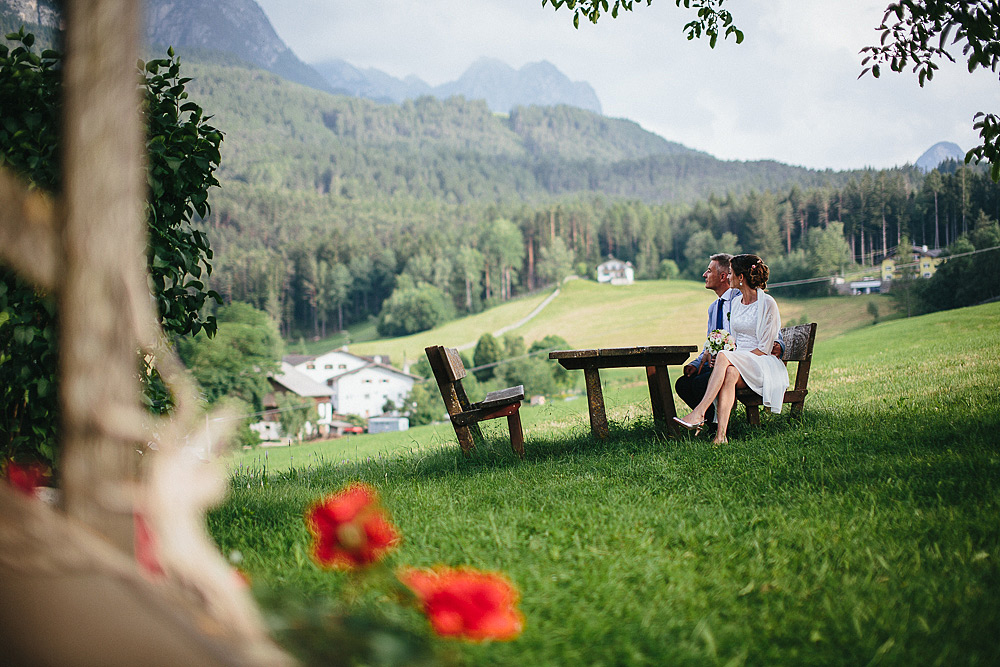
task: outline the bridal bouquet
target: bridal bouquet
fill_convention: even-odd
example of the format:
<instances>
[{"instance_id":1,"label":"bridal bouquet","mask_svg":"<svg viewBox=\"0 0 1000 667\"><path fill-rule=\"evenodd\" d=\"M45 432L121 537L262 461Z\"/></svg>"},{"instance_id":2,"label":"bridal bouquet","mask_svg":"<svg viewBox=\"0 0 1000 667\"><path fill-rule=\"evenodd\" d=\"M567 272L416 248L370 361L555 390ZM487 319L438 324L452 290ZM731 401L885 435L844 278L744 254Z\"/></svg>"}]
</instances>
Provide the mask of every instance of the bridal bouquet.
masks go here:
<instances>
[{"instance_id":1,"label":"bridal bouquet","mask_svg":"<svg viewBox=\"0 0 1000 667\"><path fill-rule=\"evenodd\" d=\"M704 348L713 358L719 351L731 351L736 349L735 340L730 332L723 329L715 329L709 333ZM698 369L699 373L707 358L703 357Z\"/></svg>"}]
</instances>

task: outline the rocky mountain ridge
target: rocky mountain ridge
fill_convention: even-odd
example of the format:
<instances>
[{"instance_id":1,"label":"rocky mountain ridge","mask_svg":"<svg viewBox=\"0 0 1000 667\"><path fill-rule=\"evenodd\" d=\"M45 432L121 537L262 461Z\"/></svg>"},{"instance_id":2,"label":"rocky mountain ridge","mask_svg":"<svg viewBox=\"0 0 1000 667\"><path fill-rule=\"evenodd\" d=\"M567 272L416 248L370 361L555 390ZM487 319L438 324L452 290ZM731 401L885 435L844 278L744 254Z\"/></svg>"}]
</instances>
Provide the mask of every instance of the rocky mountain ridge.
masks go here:
<instances>
[{"instance_id":1,"label":"rocky mountain ridge","mask_svg":"<svg viewBox=\"0 0 1000 667\"><path fill-rule=\"evenodd\" d=\"M429 94L442 99L457 95L470 99L484 99L492 111L506 113L518 106L546 106L567 105L601 114L601 104L593 88L587 82L573 82L552 64L546 61L527 64L516 70L500 60L482 57L478 60L456 80L436 86L432 86L413 75L400 79L373 68L359 69L342 60L328 60L313 65L335 91L353 96L395 103Z\"/></svg>"}]
</instances>

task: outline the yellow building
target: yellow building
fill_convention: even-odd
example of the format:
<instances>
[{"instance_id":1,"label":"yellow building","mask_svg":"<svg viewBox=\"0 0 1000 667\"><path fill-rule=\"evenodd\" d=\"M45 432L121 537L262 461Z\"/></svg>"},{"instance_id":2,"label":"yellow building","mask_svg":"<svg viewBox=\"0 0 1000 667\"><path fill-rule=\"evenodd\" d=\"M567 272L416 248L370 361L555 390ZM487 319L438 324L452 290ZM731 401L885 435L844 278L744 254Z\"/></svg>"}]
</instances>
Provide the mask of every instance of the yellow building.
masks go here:
<instances>
[{"instance_id":1,"label":"yellow building","mask_svg":"<svg viewBox=\"0 0 1000 667\"><path fill-rule=\"evenodd\" d=\"M941 249L929 250L927 246L918 246L914 245L910 254L900 257L898 246L881 261L881 271L882 281L891 280L903 268L912 268L919 277L930 278L936 270L937 265L944 261L940 256Z\"/></svg>"}]
</instances>

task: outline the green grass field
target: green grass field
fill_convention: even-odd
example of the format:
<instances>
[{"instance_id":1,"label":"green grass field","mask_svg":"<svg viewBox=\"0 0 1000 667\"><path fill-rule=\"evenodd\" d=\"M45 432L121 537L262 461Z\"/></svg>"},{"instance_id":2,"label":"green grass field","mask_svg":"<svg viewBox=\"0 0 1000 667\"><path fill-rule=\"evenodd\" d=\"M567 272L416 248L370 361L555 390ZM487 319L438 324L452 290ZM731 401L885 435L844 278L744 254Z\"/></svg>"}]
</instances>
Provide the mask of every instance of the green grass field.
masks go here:
<instances>
[{"instance_id":1,"label":"green grass field","mask_svg":"<svg viewBox=\"0 0 1000 667\"><path fill-rule=\"evenodd\" d=\"M571 280L563 285L559 296L531 321L513 330L514 334L523 336L528 345L550 334L559 335L576 348L625 346L633 344L699 344L703 342L707 308L714 297L700 282L683 280L663 281L641 281L629 286L601 285L589 280ZM397 366L422 358L425 346L439 344L454 347L476 342L483 333L493 333L528 316L552 291L545 291L517 299L479 314L459 319L429 331L391 340L370 340L374 335L372 323L364 323L351 331L351 339L366 341L347 345L352 353L366 355L388 355ZM886 295L800 299L783 298L779 287L771 293L777 300L786 323L806 319L819 323L818 336L822 339L872 323L872 317L868 312L868 302L875 302L884 320L895 316L895 303ZM337 334L325 340L305 343L305 350L311 354L318 354L343 345L347 339Z\"/></svg>"},{"instance_id":2,"label":"green grass field","mask_svg":"<svg viewBox=\"0 0 1000 667\"><path fill-rule=\"evenodd\" d=\"M1000 664L1000 463L997 391L1000 387L1000 303L871 325L825 339L817 345L804 418L765 414L761 428L747 428L738 409L728 446L714 447L704 438L665 439L650 424L644 381L615 384L612 437L604 443L590 439L583 400L556 402L526 412L526 460L514 458L501 432L465 460L447 427L414 428L393 445L310 462L296 453L291 470L236 468L230 499L210 516L210 529L225 554L238 549L251 579L286 600L351 599L386 626L421 633L426 622L417 614L400 610L373 588L361 595L346 575L321 572L310 562L303 510L311 500L357 479L375 485L405 537L392 565L466 565L505 572L520 588L527 628L516 642L487 644L431 643L437 659L455 665L735 665Z\"/></svg>"}]
</instances>

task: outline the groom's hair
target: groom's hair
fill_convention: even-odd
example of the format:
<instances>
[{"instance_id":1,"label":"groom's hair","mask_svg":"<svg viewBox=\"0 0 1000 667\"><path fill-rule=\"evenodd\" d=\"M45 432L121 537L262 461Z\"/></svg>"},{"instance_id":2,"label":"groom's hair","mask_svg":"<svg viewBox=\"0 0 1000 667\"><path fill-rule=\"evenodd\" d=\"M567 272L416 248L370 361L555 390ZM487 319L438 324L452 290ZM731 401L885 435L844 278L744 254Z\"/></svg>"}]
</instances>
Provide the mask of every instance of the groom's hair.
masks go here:
<instances>
[{"instance_id":1,"label":"groom's hair","mask_svg":"<svg viewBox=\"0 0 1000 667\"><path fill-rule=\"evenodd\" d=\"M732 255L725 253L718 253L710 257L710 261L714 261L718 263L720 269L726 273L729 273L731 269L730 262Z\"/></svg>"}]
</instances>

